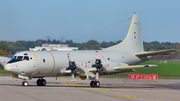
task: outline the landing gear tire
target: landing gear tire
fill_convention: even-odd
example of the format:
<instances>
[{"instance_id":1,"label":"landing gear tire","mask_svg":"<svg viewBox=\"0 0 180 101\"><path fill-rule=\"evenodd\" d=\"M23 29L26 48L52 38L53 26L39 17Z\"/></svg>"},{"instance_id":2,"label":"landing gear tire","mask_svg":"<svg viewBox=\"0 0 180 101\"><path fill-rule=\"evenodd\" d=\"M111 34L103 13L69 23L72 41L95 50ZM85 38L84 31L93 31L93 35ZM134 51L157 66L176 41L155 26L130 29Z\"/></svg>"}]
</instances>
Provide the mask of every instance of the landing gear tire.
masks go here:
<instances>
[{"instance_id":1,"label":"landing gear tire","mask_svg":"<svg viewBox=\"0 0 180 101\"><path fill-rule=\"evenodd\" d=\"M23 81L25 82L22 82L23 87L24 86L28 86L29 85L27 81Z\"/></svg>"},{"instance_id":2,"label":"landing gear tire","mask_svg":"<svg viewBox=\"0 0 180 101\"><path fill-rule=\"evenodd\" d=\"M95 87L94 82L95 81L91 81L90 84L91 87Z\"/></svg>"},{"instance_id":3,"label":"landing gear tire","mask_svg":"<svg viewBox=\"0 0 180 101\"><path fill-rule=\"evenodd\" d=\"M46 80L44 79L41 80L41 85L44 86L46 85Z\"/></svg>"},{"instance_id":4,"label":"landing gear tire","mask_svg":"<svg viewBox=\"0 0 180 101\"><path fill-rule=\"evenodd\" d=\"M95 81L94 83L95 87L100 87L100 82L99 81Z\"/></svg>"},{"instance_id":5,"label":"landing gear tire","mask_svg":"<svg viewBox=\"0 0 180 101\"><path fill-rule=\"evenodd\" d=\"M41 86L40 82L41 80L42 79L38 79L36 83L37 83L37 86Z\"/></svg>"},{"instance_id":6,"label":"landing gear tire","mask_svg":"<svg viewBox=\"0 0 180 101\"><path fill-rule=\"evenodd\" d=\"M91 81L90 84L91 87L100 87L100 82L98 81Z\"/></svg>"},{"instance_id":7,"label":"landing gear tire","mask_svg":"<svg viewBox=\"0 0 180 101\"><path fill-rule=\"evenodd\" d=\"M37 86L45 86L46 84L46 80L44 79L38 79L36 83L37 83Z\"/></svg>"}]
</instances>

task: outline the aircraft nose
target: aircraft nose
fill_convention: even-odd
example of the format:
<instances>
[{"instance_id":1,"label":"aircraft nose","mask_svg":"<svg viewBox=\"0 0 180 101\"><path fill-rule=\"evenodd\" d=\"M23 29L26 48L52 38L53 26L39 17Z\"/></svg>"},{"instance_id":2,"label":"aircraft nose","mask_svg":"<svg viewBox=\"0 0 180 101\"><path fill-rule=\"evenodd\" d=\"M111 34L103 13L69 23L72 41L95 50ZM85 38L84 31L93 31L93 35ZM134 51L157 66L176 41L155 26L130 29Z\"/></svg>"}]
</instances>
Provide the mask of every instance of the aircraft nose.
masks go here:
<instances>
[{"instance_id":1,"label":"aircraft nose","mask_svg":"<svg viewBox=\"0 0 180 101\"><path fill-rule=\"evenodd\" d=\"M12 66L8 64L7 63L4 67L4 70L8 71L6 72L11 72L12 68Z\"/></svg>"},{"instance_id":2,"label":"aircraft nose","mask_svg":"<svg viewBox=\"0 0 180 101\"><path fill-rule=\"evenodd\" d=\"M7 65L5 65L4 68L4 70L8 71L9 69Z\"/></svg>"},{"instance_id":3,"label":"aircraft nose","mask_svg":"<svg viewBox=\"0 0 180 101\"><path fill-rule=\"evenodd\" d=\"M4 67L4 71L5 70L10 73L16 73L20 70L19 69L14 67L14 66L10 64L6 64Z\"/></svg>"}]
</instances>

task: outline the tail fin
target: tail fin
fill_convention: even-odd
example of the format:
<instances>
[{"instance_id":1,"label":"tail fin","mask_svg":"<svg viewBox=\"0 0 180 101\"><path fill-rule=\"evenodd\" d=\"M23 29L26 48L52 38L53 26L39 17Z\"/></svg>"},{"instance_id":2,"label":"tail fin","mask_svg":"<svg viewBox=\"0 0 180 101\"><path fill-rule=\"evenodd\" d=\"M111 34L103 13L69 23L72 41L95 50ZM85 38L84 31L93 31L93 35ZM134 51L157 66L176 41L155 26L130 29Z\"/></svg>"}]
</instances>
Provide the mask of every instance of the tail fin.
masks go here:
<instances>
[{"instance_id":1,"label":"tail fin","mask_svg":"<svg viewBox=\"0 0 180 101\"><path fill-rule=\"evenodd\" d=\"M122 42L118 44L105 49L103 50L118 50L116 51L121 50L128 51L139 52L143 52L144 50L143 46L143 42L141 28L141 24L139 16L136 14L134 14L132 18L131 23L129 28L128 33L126 37Z\"/></svg>"}]
</instances>

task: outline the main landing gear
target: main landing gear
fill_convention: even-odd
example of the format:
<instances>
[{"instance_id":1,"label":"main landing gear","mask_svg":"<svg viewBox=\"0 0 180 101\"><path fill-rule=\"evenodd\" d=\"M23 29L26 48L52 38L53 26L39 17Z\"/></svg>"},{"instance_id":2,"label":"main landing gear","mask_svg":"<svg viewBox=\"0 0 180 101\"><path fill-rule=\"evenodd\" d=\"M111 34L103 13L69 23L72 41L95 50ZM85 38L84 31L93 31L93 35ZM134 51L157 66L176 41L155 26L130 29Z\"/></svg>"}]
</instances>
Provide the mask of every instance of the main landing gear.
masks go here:
<instances>
[{"instance_id":1,"label":"main landing gear","mask_svg":"<svg viewBox=\"0 0 180 101\"><path fill-rule=\"evenodd\" d=\"M91 81L90 84L91 87L100 87L100 82L98 81Z\"/></svg>"},{"instance_id":2,"label":"main landing gear","mask_svg":"<svg viewBox=\"0 0 180 101\"><path fill-rule=\"evenodd\" d=\"M37 86L45 86L46 84L46 80L44 79L38 79L36 83L37 83Z\"/></svg>"}]
</instances>

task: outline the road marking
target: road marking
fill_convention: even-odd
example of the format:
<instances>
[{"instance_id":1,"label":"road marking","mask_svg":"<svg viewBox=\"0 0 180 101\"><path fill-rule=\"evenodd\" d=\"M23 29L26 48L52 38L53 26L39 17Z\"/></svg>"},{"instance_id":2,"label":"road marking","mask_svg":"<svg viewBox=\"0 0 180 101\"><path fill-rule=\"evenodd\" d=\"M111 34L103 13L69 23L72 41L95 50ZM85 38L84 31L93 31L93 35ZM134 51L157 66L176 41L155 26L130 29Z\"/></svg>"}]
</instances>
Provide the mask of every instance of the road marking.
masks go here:
<instances>
[{"instance_id":1,"label":"road marking","mask_svg":"<svg viewBox=\"0 0 180 101\"><path fill-rule=\"evenodd\" d=\"M111 89L105 88L98 88L100 89L109 90Z\"/></svg>"},{"instance_id":2,"label":"road marking","mask_svg":"<svg viewBox=\"0 0 180 101\"><path fill-rule=\"evenodd\" d=\"M59 79L66 82L70 82L69 81L65 79L57 78Z\"/></svg>"},{"instance_id":3,"label":"road marking","mask_svg":"<svg viewBox=\"0 0 180 101\"><path fill-rule=\"evenodd\" d=\"M93 91L91 92L103 93L112 93L112 91Z\"/></svg>"},{"instance_id":4,"label":"road marking","mask_svg":"<svg viewBox=\"0 0 180 101\"><path fill-rule=\"evenodd\" d=\"M60 84L67 85L74 85L76 84L70 83L62 83Z\"/></svg>"},{"instance_id":5,"label":"road marking","mask_svg":"<svg viewBox=\"0 0 180 101\"><path fill-rule=\"evenodd\" d=\"M121 92L119 92L124 94L133 95L129 97L132 97L143 98L155 100L165 101L167 100L159 99L158 99L150 97L139 95L132 94L132 93ZM114 97L118 97L123 98L125 96L121 97L123 96L112 96ZM138 96L140 97L137 97Z\"/></svg>"},{"instance_id":6,"label":"road marking","mask_svg":"<svg viewBox=\"0 0 180 101\"><path fill-rule=\"evenodd\" d=\"M138 98L140 97L134 96L113 96L113 97L126 98Z\"/></svg>"},{"instance_id":7,"label":"road marking","mask_svg":"<svg viewBox=\"0 0 180 101\"><path fill-rule=\"evenodd\" d=\"M76 88L88 88L92 89L92 87L73 87Z\"/></svg>"}]
</instances>

